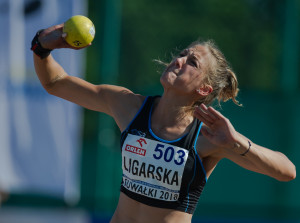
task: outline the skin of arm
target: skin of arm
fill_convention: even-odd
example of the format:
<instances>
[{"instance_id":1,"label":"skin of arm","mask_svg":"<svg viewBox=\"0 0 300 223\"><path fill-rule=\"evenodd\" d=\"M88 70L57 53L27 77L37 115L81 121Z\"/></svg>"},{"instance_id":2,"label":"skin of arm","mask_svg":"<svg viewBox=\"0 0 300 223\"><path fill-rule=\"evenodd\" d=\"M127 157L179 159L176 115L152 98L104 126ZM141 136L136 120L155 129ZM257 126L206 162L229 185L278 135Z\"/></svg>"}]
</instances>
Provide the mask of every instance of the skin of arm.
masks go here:
<instances>
[{"instance_id":1,"label":"skin of arm","mask_svg":"<svg viewBox=\"0 0 300 223\"><path fill-rule=\"evenodd\" d=\"M143 96L135 94L129 90L123 87L111 85L95 85L77 77L68 75L65 71L55 60L51 55L43 59L34 54L33 54L35 70L38 77L42 85L49 94L65 99L91 110L102 112L107 114L113 117L118 125L121 131L125 129L138 110L142 103L144 98ZM68 48L75 49L66 43L62 35L63 24L48 28L41 33L39 40L42 46L47 49Z\"/></svg>"},{"instance_id":2,"label":"skin of arm","mask_svg":"<svg viewBox=\"0 0 300 223\"><path fill-rule=\"evenodd\" d=\"M252 171L267 175L280 181L289 181L296 178L296 170L295 166L285 155L280 152L271 150L267 148L258 145L252 142L246 137L236 131L228 119L222 115L222 114L211 107L208 108L203 104L195 110L195 117L202 121L204 124L201 131L207 142L213 148L208 156L215 160L219 160L226 158L232 161L242 167ZM240 155L247 151L247 152L244 156ZM249 150L249 141L251 145Z\"/></svg>"},{"instance_id":3,"label":"skin of arm","mask_svg":"<svg viewBox=\"0 0 300 223\"><path fill-rule=\"evenodd\" d=\"M237 133L238 136L235 142L241 146L238 148L224 148L220 154L222 157L227 158L239 165L249 170L264 174L274 178L280 181L288 181L292 180L296 178L296 170L294 165L282 152L274 151L251 142L251 147L249 151L245 156L240 156L241 152L248 150L249 146L247 138L239 133Z\"/></svg>"}]
</instances>

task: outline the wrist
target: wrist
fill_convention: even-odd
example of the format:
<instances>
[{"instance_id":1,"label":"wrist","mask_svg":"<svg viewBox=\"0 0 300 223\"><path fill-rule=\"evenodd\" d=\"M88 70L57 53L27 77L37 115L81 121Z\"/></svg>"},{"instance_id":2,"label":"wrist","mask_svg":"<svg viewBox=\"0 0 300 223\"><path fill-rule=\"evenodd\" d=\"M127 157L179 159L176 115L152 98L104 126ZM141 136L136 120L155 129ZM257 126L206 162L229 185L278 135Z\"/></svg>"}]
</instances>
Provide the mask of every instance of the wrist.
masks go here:
<instances>
[{"instance_id":1,"label":"wrist","mask_svg":"<svg viewBox=\"0 0 300 223\"><path fill-rule=\"evenodd\" d=\"M233 149L236 153L242 156L245 156L251 149L252 144L251 140L250 140L247 138L241 135L240 136L234 143L233 148Z\"/></svg>"},{"instance_id":2,"label":"wrist","mask_svg":"<svg viewBox=\"0 0 300 223\"><path fill-rule=\"evenodd\" d=\"M250 140L248 140L248 149L244 152L239 155L244 156L250 151L252 144Z\"/></svg>"},{"instance_id":3,"label":"wrist","mask_svg":"<svg viewBox=\"0 0 300 223\"><path fill-rule=\"evenodd\" d=\"M31 50L38 56L42 59L43 59L49 56L51 51L53 50L49 49L43 48L39 40L39 37L44 30L45 29L42 29L38 31L34 37L31 44Z\"/></svg>"}]
</instances>

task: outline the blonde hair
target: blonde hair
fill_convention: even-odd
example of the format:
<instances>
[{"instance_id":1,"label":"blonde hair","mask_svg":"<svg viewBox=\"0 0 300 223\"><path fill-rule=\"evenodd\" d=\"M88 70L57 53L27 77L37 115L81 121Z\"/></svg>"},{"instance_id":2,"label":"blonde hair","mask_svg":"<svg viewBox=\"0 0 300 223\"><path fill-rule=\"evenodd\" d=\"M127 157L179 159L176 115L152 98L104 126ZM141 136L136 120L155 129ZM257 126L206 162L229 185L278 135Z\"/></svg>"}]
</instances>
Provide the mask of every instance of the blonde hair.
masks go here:
<instances>
[{"instance_id":1,"label":"blonde hair","mask_svg":"<svg viewBox=\"0 0 300 223\"><path fill-rule=\"evenodd\" d=\"M212 86L213 90L209 95L199 101L195 102L194 106L201 105L199 104L203 103L207 105L212 103L215 99L218 100L219 106L221 101L225 102L231 99L236 105L241 106L236 98L239 91L237 78L222 52L218 48L212 40L207 41L196 41L190 44L188 48L194 47L198 45L204 46L210 54L212 59L208 61L208 66L206 70L206 75L205 80L206 84Z\"/></svg>"}]
</instances>

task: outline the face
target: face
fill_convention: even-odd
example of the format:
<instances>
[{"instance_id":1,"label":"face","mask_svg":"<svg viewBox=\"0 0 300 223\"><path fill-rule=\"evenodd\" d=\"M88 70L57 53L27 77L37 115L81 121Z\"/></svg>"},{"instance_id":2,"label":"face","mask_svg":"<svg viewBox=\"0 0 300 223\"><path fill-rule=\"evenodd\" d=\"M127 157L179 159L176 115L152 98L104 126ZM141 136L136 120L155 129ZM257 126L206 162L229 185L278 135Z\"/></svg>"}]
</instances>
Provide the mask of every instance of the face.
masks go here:
<instances>
[{"instance_id":1,"label":"face","mask_svg":"<svg viewBox=\"0 0 300 223\"><path fill-rule=\"evenodd\" d=\"M208 53L206 47L199 45L197 45L190 48L183 50L167 67L162 75L160 80L162 84L165 89L171 89L183 93L194 93L202 84L203 86L203 81L205 77L205 70L207 66L208 60Z\"/></svg>"}]
</instances>

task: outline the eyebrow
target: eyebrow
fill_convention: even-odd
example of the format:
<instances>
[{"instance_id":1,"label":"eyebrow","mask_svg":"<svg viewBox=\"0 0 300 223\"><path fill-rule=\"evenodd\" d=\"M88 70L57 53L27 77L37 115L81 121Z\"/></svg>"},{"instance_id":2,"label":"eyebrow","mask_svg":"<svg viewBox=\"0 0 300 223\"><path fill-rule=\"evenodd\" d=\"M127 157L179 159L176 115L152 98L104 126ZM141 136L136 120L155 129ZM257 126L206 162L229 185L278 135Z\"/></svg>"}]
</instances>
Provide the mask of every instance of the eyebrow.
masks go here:
<instances>
[{"instance_id":1,"label":"eyebrow","mask_svg":"<svg viewBox=\"0 0 300 223\"><path fill-rule=\"evenodd\" d=\"M189 50L187 49L185 49L178 54L187 54Z\"/></svg>"},{"instance_id":2,"label":"eyebrow","mask_svg":"<svg viewBox=\"0 0 300 223\"><path fill-rule=\"evenodd\" d=\"M185 49L181 52L180 53L180 54L184 54L188 55L189 53L192 57L196 58L200 66L204 63L202 63L202 58L200 53L196 50L186 49Z\"/></svg>"},{"instance_id":3,"label":"eyebrow","mask_svg":"<svg viewBox=\"0 0 300 223\"><path fill-rule=\"evenodd\" d=\"M184 53L187 54L190 52L191 55L195 55L199 60L201 57L201 56L198 52L194 50L185 49L181 52L180 53L180 54Z\"/></svg>"}]
</instances>

